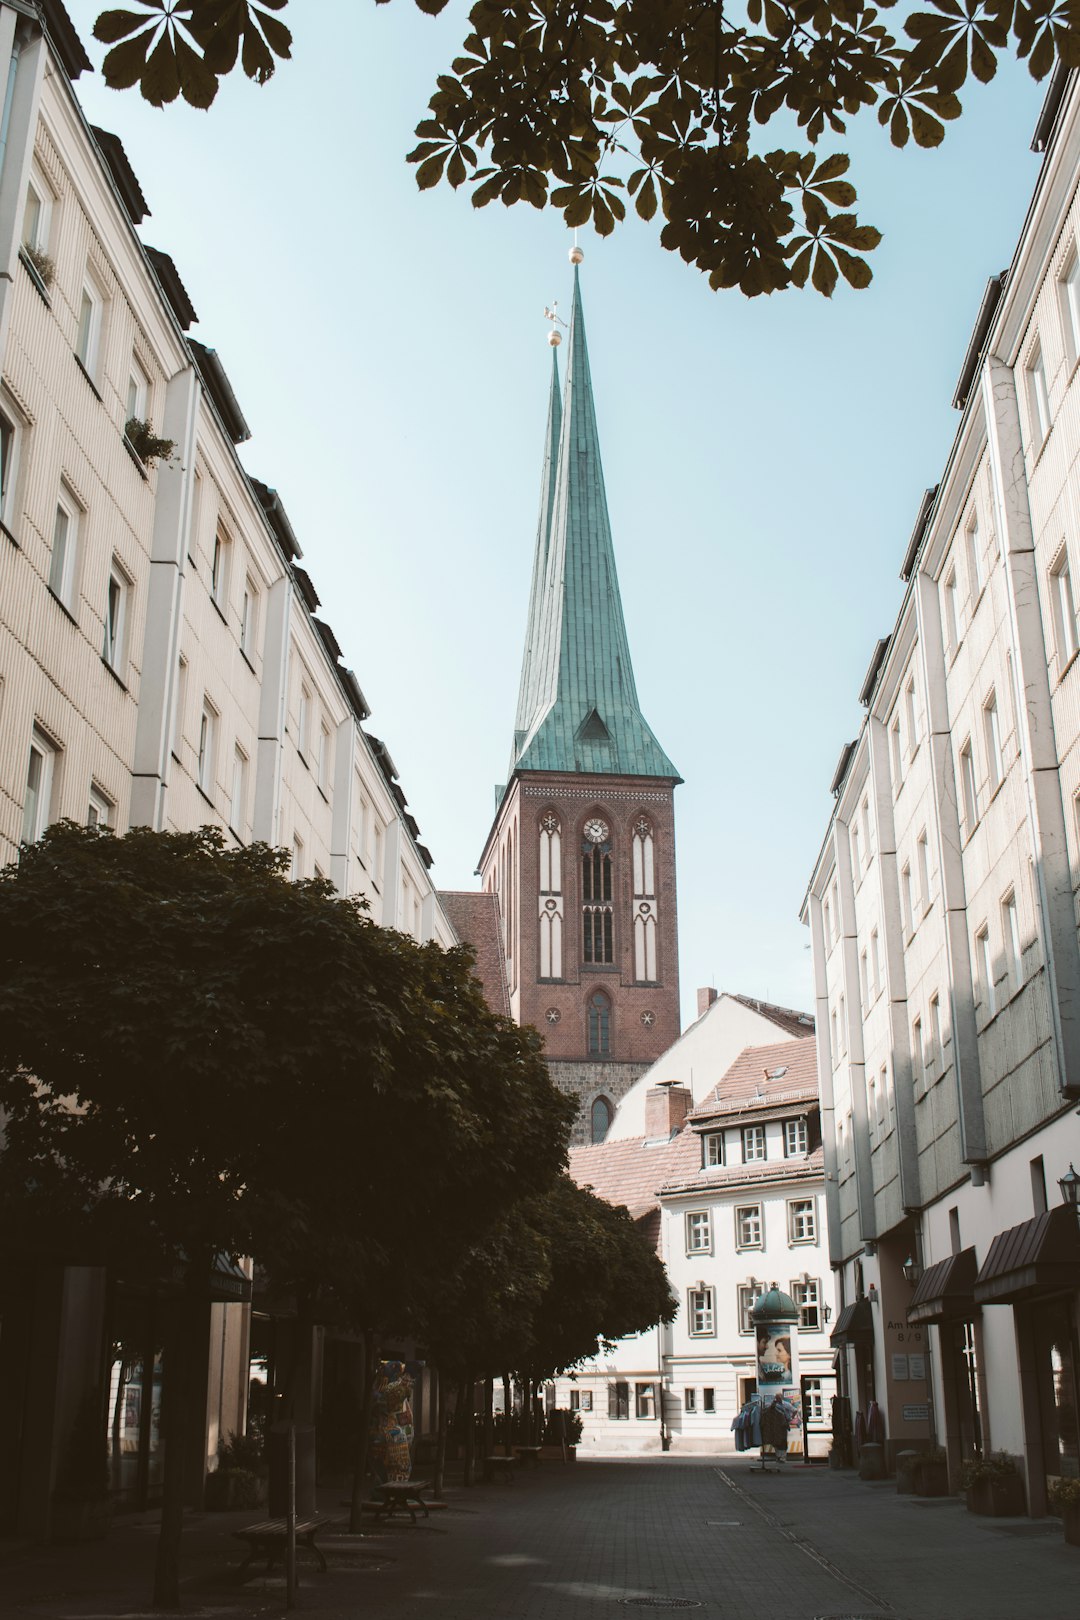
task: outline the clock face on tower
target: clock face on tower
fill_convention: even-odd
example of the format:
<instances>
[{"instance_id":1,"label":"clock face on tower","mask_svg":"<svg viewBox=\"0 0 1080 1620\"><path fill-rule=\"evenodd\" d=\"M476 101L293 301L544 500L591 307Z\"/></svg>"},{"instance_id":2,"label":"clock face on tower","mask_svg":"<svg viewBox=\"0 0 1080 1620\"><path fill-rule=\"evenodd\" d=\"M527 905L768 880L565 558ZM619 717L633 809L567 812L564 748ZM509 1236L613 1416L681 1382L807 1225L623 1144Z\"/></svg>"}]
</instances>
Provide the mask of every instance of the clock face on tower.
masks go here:
<instances>
[{"instance_id":1,"label":"clock face on tower","mask_svg":"<svg viewBox=\"0 0 1080 1620\"><path fill-rule=\"evenodd\" d=\"M606 841L609 835L609 827L601 818L590 818L584 825L584 835L590 842L598 844Z\"/></svg>"}]
</instances>

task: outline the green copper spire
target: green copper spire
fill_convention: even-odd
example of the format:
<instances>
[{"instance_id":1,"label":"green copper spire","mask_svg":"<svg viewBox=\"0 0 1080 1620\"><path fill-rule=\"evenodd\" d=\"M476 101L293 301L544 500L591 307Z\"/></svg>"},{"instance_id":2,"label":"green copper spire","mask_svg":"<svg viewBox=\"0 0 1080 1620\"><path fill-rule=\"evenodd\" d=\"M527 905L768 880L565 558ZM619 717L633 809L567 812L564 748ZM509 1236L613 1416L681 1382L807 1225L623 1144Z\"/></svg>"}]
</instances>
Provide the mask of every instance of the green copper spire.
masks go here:
<instances>
[{"instance_id":1,"label":"green copper spire","mask_svg":"<svg viewBox=\"0 0 1080 1620\"><path fill-rule=\"evenodd\" d=\"M526 736L533 706L533 672L539 645L539 633L549 553L552 517L554 506L562 410L557 358L558 346L557 328L553 325L552 368L537 536L530 592L524 653L520 681L513 754L510 763L510 773L515 768L517 753Z\"/></svg>"},{"instance_id":2,"label":"green copper spire","mask_svg":"<svg viewBox=\"0 0 1080 1620\"><path fill-rule=\"evenodd\" d=\"M528 634L515 734L513 769L613 775L638 775L681 780L640 712L622 610L602 471L578 273L576 266L565 392L544 577L540 598L531 600Z\"/></svg>"}]
</instances>

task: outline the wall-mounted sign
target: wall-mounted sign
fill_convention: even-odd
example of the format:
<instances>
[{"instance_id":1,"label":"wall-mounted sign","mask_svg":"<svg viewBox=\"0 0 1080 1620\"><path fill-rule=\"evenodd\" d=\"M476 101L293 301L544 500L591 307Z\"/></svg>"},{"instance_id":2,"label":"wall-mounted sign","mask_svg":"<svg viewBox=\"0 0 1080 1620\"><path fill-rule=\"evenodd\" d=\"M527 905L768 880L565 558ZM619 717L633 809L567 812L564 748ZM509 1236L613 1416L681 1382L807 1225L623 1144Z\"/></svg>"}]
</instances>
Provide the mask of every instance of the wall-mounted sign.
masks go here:
<instances>
[{"instance_id":1,"label":"wall-mounted sign","mask_svg":"<svg viewBox=\"0 0 1080 1620\"><path fill-rule=\"evenodd\" d=\"M909 1370L909 1358L907 1354L901 1353L893 1353L891 1357L891 1373L893 1381L907 1381L912 1375Z\"/></svg>"},{"instance_id":2,"label":"wall-mounted sign","mask_svg":"<svg viewBox=\"0 0 1080 1620\"><path fill-rule=\"evenodd\" d=\"M927 1375L926 1370L926 1361L925 1354L911 1354L908 1359L909 1363L909 1379L925 1381Z\"/></svg>"},{"instance_id":3,"label":"wall-mounted sign","mask_svg":"<svg viewBox=\"0 0 1080 1620\"><path fill-rule=\"evenodd\" d=\"M904 1405L902 1409L902 1417L904 1422L917 1423L929 1422L929 1404L920 1405Z\"/></svg>"}]
</instances>

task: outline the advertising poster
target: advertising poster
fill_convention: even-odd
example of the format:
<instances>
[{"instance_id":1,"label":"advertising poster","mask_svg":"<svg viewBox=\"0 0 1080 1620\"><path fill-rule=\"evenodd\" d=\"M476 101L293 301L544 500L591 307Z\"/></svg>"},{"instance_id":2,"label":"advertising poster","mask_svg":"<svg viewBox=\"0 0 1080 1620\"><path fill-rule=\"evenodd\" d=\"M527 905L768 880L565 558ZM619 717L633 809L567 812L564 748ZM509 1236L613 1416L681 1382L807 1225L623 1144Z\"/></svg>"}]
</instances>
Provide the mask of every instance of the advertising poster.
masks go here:
<instances>
[{"instance_id":1,"label":"advertising poster","mask_svg":"<svg viewBox=\"0 0 1080 1620\"><path fill-rule=\"evenodd\" d=\"M757 1376L759 1388L763 1386L774 1388L790 1384L792 1379L792 1343L790 1326L779 1325L775 1328L759 1328L757 1339Z\"/></svg>"}]
</instances>

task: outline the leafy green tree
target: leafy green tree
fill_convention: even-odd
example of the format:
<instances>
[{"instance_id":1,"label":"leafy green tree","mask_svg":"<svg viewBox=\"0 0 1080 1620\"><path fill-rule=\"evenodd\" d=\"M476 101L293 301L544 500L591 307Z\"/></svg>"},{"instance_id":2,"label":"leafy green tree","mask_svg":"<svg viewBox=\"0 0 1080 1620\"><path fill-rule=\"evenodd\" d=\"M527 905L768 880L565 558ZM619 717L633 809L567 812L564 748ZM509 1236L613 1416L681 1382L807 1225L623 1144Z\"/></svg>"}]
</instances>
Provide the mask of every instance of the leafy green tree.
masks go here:
<instances>
[{"instance_id":1,"label":"leafy green tree","mask_svg":"<svg viewBox=\"0 0 1080 1620\"><path fill-rule=\"evenodd\" d=\"M988 83L1006 51L1026 60L1033 78L1044 79L1056 60L1080 67L1080 0L775 0L477 0L460 52L439 79L410 156L421 188L470 185L474 205L527 203L558 208L569 226L591 224L604 236L626 215L628 200L644 220L662 216L661 243L707 274L712 288L740 287L747 296L810 284L828 297L841 277L858 289L872 280L865 254L881 241L878 230L858 222L847 154L820 151L821 140L843 135L852 116L872 108L894 144L935 147L962 109L958 93L970 79ZM221 78L237 66L261 84L291 52L291 34L279 15L287 0L133 0L133 6L101 12L94 34L111 47L104 61L105 80L117 89L135 86L156 106L183 97L196 107L210 106ZM448 0L415 0L422 12L438 14ZM767 149L766 129L779 124L784 144Z\"/></svg>"},{"instance_id":2,"label":"leafy green tree","mask_svg":"<svg viewBox=\"0 0 1080 1620\"><path fill-rule=\"evenodd\" d=\"M378 1292L380 1310L399 1309L433 1269L451 1266L519 1196L543 1189L563 1164L572 1104L550 1084L535 1035L489 1013L464 950L444 951L372 925L358 902L339 898L327 882L289 883L286 854L261 846L227 851L216 829L177 835L139 829L122 838L62 822L0 874L0 1103L6 1124L0 1151L0 1214L7 1238L57 1260L128 1264L202 1294L215 1254L254 1254L306 1298L330 1292L361 1316L366 1295ZM168 1364L165 1504L155 1600L176 1606L186 1393L195 1346L178 1311Z\"/></svg>"}]
</instances>

